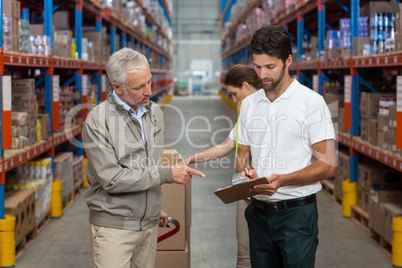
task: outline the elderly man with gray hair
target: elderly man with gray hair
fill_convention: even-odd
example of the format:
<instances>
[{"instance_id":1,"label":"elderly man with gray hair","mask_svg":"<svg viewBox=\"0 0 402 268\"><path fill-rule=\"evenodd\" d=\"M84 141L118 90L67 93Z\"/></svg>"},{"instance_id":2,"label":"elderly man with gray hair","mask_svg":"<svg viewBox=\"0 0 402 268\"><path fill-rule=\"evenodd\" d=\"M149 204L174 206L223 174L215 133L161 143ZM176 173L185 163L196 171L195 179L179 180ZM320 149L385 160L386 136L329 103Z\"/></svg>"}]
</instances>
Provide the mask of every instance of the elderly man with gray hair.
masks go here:
<instances>
[{"instance_id":1,"label":"elderly man with gray hair","mask_svg":"<svg viewBox=\"0 0 402 268\"><path fill-rule=\"evenodd\" d=\"M107 63L106 70L113 88L112 92L105 101L93 108L86 119L82 134L85 152L88 158L87 178L91 188L85 193L85 199L90 212L89 216L91 236L91 243L94 267L105 268L116 267L123 268L153 268L155 260L158 226L167 226L167 214L161 210L161 185L165 183L185 184L190 181L193 174L204 177L203 173L182 165L168 166L162 166L161 162L163 149L164 135L164 120L163 113L159 107L150 100L152 74L146 57L140 53L128 48L124 48L112 54Z\"/></svg>"}]
</instances>

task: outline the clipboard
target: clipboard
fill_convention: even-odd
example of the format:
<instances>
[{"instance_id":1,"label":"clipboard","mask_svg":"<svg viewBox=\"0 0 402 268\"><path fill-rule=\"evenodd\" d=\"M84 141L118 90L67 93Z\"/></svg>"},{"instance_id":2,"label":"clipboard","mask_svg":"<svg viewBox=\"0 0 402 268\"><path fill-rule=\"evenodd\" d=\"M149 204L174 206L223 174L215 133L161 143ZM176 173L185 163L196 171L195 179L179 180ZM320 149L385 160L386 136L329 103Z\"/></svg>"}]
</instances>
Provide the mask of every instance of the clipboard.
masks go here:
<instances>
[{"instance_id":1,"label":"clipboard","mask_svg":"<svg viewBox=\"0 0 402 268\"><path fill-rule=\"evenodd\" d=\"M267 184L268 182L266 177L261 177L259 178L250 180L243 183L233 185L223 188L214 191L214 194L219 198L226 204L227 204L252 196L259 194L257 193L253 193L249 191L249 188L251 188L256 185L263 184Z\"/></svg>"}]
</instances>

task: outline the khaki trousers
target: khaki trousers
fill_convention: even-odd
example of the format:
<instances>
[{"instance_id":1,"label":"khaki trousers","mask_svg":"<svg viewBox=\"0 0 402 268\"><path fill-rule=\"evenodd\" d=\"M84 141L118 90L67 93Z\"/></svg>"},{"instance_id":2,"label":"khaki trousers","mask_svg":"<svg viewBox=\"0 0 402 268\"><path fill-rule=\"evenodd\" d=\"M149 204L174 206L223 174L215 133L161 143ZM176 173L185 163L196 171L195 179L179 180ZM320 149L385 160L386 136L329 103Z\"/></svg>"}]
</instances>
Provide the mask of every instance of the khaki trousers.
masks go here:
<instances>
[{"instance_id":1,"label":"khaki trousers","mask_svg":"<svg viewBox=\"0 0 402 268\"><path fill-rule=\"evenodd\" d=\"M244 214L247 207L250 203L250 201L242 199L237 202L236 225L236 232L238 248L237 255L237 261L236 268L250 268L251 266L250 260L249 243L249 239L248 226Z\"/></svg>"},{"instance_id":2,"label":"khaki trousers","mask_svg":"<svg viewBox=\"0 0 402 268\"><path fill-rule=\"evenodd\" d=\"M156 254L158 227L158 225L150 229L143 231L136 231L108 228L90 224L92 253L94 265L94 268L109 268L113 267L118 268L154 268Z\"/></svg>"}]
</instances>

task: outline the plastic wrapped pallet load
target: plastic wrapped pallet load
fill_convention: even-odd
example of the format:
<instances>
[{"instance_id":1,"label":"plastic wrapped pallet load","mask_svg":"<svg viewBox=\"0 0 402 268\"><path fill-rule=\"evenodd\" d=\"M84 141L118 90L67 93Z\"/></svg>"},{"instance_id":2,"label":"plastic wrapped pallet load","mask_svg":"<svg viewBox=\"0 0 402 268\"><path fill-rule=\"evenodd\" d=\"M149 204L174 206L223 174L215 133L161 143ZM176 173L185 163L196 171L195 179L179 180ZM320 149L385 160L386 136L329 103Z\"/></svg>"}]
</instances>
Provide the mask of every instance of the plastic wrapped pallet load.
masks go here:
<instances>
[{"instance_id":1,"label":"plastic wrapped pallet load","mask_svg":"<svg viewBox=\"0 0 402 268\"><path fill-rule=\"evenodd\" d=\"M65 152L63 153L57 154L54 159L54 180L58 180L62 181L62 195L63 201L69 194L73 193L74 189L74 185L73 162L73 153L71 152Z\"/></svg>"}]
</instances>

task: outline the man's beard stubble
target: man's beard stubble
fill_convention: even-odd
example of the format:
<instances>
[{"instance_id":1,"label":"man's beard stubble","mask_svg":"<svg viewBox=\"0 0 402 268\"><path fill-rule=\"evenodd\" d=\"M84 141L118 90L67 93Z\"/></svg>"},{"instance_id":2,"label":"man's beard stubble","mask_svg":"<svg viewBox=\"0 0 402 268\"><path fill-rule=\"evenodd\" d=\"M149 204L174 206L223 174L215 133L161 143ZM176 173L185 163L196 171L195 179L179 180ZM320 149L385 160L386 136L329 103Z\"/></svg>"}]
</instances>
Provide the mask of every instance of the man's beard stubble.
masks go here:
<instances>
[{"instance_id":1,"label":"man's beard stubble","mask_svg":"<svg viewBox=\"0 0 402 268\"><path fill-rule=\"evenodd\" d=\"M264 91L271 91L275 90L277 86L281 83L285 74L285 70L286 66L285 65L280 74L280 77L276 80L264 80L267 81L272 81L272 83L271 85L267 85L262 82L264 81L260 79L261 83L263 87Z\"/></svg>"}]
</instances>

